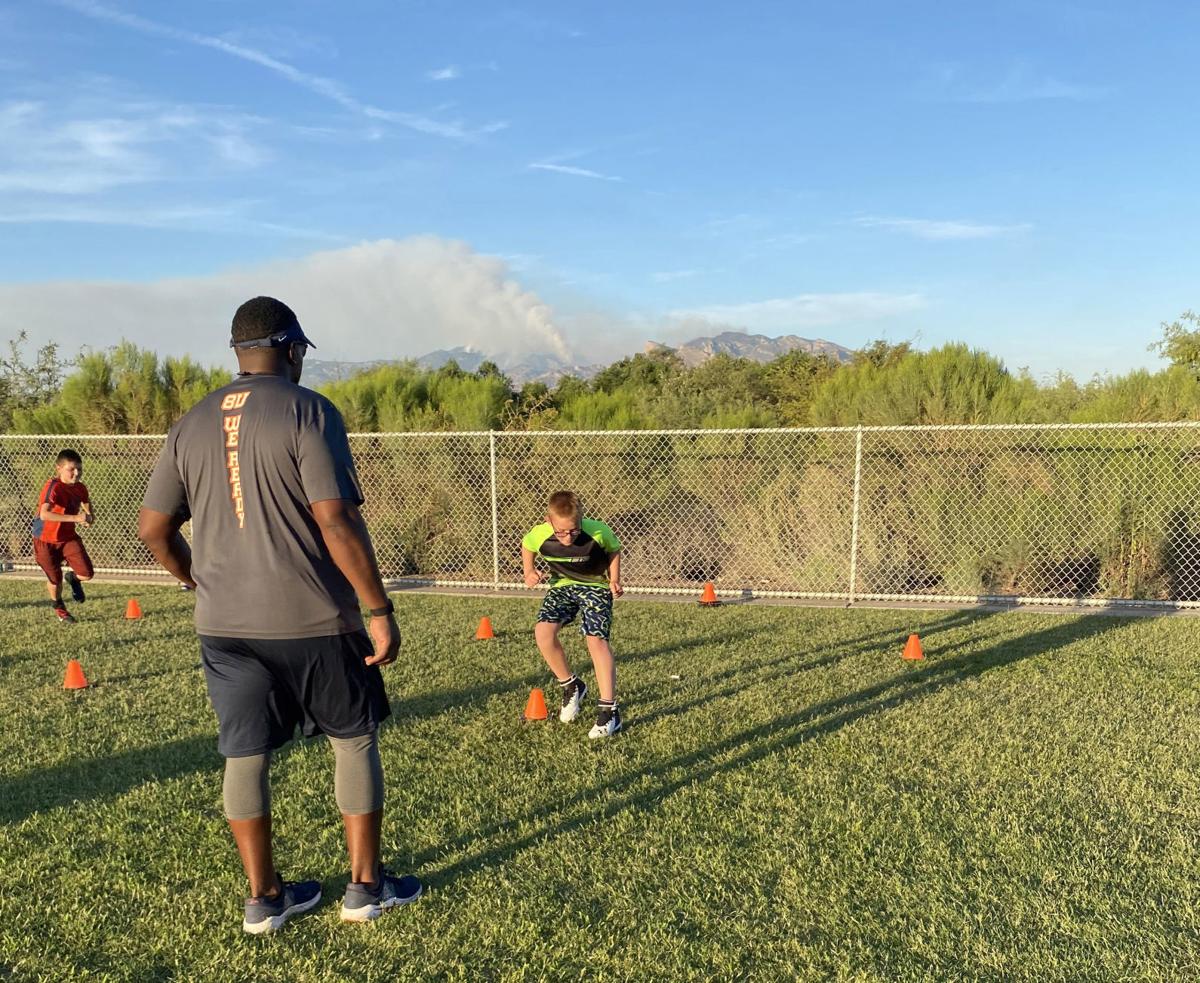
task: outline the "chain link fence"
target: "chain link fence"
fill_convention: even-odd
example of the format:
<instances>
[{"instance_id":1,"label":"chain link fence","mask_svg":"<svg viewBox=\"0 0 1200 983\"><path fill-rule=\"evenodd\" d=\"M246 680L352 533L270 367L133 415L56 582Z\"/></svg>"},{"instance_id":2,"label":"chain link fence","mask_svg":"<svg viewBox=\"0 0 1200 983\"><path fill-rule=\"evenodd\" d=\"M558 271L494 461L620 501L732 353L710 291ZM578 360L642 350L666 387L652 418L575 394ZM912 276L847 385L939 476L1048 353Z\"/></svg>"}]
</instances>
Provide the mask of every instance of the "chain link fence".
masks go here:
<instances>
[{"instance_id":1,"label":"chain link fence","mask_svg":"<svg viewBox=\"0 0 1200 983\"><path fill-rule=\"evenodd\" d=\"M351 434L351 444L367 499L364 509L385 577L459 586L505 587L521 585L519 540L542 517L549 492L567 486L582 494L589 515L608 521L626 545L623 578L632 592L691 593L711 579L721 593L840 600L924 600L1200 606L1200 424L883 427L758 430ZM139 436L0 436L0 561L15 568L33 568L29 528L38 493L61 446L79 449L99 521L83 534L99 571L147 572L155 565L135 534L137 508L163 438Z\"/></svg>"}]
</instances>

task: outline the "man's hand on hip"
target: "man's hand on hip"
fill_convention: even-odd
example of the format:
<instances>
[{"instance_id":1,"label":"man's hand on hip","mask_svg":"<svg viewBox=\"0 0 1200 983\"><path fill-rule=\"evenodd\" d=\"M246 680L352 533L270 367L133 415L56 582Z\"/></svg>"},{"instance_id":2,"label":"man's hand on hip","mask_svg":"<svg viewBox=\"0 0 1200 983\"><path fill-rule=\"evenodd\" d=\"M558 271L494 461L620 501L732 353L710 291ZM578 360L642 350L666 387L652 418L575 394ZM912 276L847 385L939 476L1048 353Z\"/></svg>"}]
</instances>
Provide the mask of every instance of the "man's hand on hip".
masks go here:
<instances>
[{"instance_id":1,"label":"man's hand on hip","mask_svg":"<svg viewBox=\"0 0 1200 983\"><path fill-rule=\"evenodd\" d=\"M388 616L370 617L368 623L368 631L374 647L374 654L364 660L368 666L392 664L397 658L401 642L400 630L393 614Z\"/></svg>"}]
</instances>

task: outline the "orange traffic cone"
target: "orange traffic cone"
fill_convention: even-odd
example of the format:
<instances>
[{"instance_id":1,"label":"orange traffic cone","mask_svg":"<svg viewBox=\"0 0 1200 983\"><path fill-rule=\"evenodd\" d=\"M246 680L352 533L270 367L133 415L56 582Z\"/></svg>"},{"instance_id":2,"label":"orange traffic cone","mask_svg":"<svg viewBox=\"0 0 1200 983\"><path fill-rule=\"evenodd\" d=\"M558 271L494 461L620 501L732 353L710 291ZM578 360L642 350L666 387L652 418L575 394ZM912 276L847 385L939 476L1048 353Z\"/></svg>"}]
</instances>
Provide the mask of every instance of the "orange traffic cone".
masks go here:
<instances>
[{"instance_id":1,"label":"orange traffic cone","mask_svg":"<svg viewBox=\"0 0 1200 983\"><path fill-rule=\"evenodd\" d=\"M74 690L85 688L89 685L84 673L80 662L75 659L70 659L67 664L63 685L63 689Z\"/></svg>"},{"instance_id":2,"label":"orange traffic cone","mask_svg":"<svg viewBox=\"0 0 1200 983\"><path fill-rule=\"evenodd\" d=\"M718 599L712 582L705 582L699 604L708 607L717 606L721 603Z\"/></svg>"},{"instance_id":3,"label":"orange traffic cone","mask_svg":"<svg viewBox=\"0 0 1200 983\"><path fill-rule=\"evenodd\" d=\"M920 640L916 632L909 635L901 658L907 660L922 660L925 658Z\"/></svg>"},{"instance_id":4,"label":"orange traffic cone","mask_svg":"<svg viewBox=\"0 0 1200 983\"><path fill-rule=\"evenodd\" d=\"M138 599L132 598L128 601L124 618L131 620L141 619L143 616Z\"/></svg>"},{"instance_id":5,"label":"orange traffic cone","mask_svg":"<svg viewBox=\"0 0 1200 983\"><path fill-rule=\"evenodd\" d=\"M485 616L481 618L475 636L477 640L491 639L495 637L490 618Z\"/></svg>"},{"instance_id":6,"label":"orange traffic cone","mask_svg":"<svg viewBox=\"0 0 1200 983\"><path fill-rule=\"evenodd\" d=\"M525 710L522 718L527 721L538 720L547 720L548 714L543 691L539 688L533 688L528 699Z\"/></svg>"}]
</instances>

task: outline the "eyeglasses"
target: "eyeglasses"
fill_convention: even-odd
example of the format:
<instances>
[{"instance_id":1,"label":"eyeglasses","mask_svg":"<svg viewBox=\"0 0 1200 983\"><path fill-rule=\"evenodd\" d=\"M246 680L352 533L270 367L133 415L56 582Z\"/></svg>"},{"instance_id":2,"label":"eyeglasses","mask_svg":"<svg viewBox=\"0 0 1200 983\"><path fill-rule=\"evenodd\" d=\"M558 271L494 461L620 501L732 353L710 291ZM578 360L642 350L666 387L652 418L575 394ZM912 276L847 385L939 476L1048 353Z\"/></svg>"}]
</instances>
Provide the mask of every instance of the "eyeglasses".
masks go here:
<instances>
[{"instance_id":1,"label":"eyeglasses","mask_svg":"<svg viewBox=\"0 0 1200 983\"><path fill-rule=\"evenodd\" d=\"M555 529L553 530L553 534L558 537L570 536L572 539L582 531L578 528L572 528L563 530Z\"/></svg>"}]
</instances>

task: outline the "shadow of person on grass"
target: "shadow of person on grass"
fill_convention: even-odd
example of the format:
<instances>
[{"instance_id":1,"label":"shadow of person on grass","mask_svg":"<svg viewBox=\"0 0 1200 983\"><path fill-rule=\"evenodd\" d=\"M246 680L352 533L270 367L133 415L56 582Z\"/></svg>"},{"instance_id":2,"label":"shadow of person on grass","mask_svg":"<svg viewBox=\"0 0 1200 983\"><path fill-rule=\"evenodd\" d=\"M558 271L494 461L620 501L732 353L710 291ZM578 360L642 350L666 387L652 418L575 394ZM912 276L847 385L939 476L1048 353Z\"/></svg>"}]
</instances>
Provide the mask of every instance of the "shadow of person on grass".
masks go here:
<instances>
[{"instance_id":1,"label":"shadow of person on grass","mask_svg":"<svg viewBox=\"0 0 1200 983\"><path fill-rule=\"evenodd\" d=\"M712 700L734 695L748 687L769 678L784 681L792 674L829 667L877 649L882 644L894 642L898 651L904 637L902 633L889 627L837 645L832 652L814 659L804 658L818 653L813 646L756 662L739 662L715 674L698 677L706 686L732 678L735 682L724 689L705 692L688 702L676 703L631 717L627 724L641 726L657 719L678 715ZM926 634L949 630L980 622L992 614L961 612L921 627ZM642 699L661 697L665 687L660 684L637 690Z\"/></svg>"},{"instance_id":2,"label":"shadow of person on grass","mask_svg":"<svg viewBox=\"0 0 1200 983\"><path fill-rule=\"evenodd\" d=\"M471 707L479 713L487 712L481 704L490 697L519 691L526 687L547 685L550 673L535 654L530 660L531 669L519 676L508 675L486 681L476 681L467 686L402 696L392 701L393 714L400 719L431 717L456 708ZM709 633L680 638L649 648L622 649L617 656L619 670L631 665L665 656L681 655L691 650L753 641L755 631L732 629L718 634ZM825 665L901 636L894 628L883 628L868 633L840 645L837 655L829 657ZM981 615L966 612L957 612L922 628L928 632L944 630L968 623ZM707 681L717 680L760 666L740 664L714 677L706 677ZM770 664L782 664L802 658L804 651L770 660ZM639 723L647 718L638 717Z\"/></svg>"},{"instance_id":3,"label":"shadow of person on grass","mask_svg":"<svg viewBox=\"0 0 1200 983\"><path fill-rule=\"evenodd\" d=\"M218 771L223 763L217 751L215 736L204 736L184 739L109 755L77 758L36 771L0 778L0 823L8 824L21 821L34 813L94 800L111 799L147 782L170 780L201 771Z\"/></svg>"},{"instance_id":4,"label":"shadow of person on grass","mask_svg":"<svg viewBox=\"0 0 1200 983\"><path fill-rule=\"evenodd\" d=\"M818 650L815 646L756 662L741 661L714 675L702 677L706 684L732 679L736 680L732 685L716 691L708 690L686 703L674 702L660 709L632 717L633 726L641 726L656 719L683 714L692 709L741 692L768 679L785 679L798 673L827 667L877 649L882 644L894 643L899 648L904 634L893 627L886 627L869 632L839 644L832 653L805 661L805 657L816 654ZM643 658L686 651L690 649L753 641L756 632L743 630L678 640L636 654ZM980 623L996 613L956 611L936 621L920 626L925 633L934 633ZM522 819L503 819L484 829L460 838L451 846L455 849L495 834L513 822L537 819L543 815L543 810ZM662 687L634 687L635 698L660 693ZM498 692L507 692L510 688L504 680L487 687ZM453 705L460 705L473 691L453 694L459 698ZM435 852L429 852L416 860L421 863L434 858ZM590 797L594 792L579 793L574 801ZM444 853L444 846L435 853ZM622 664L633 660L624 658Z\"/></svg>"},{"instance_id":5,"label":"shadow of person on grass","mask_svg":"<svg viewBox=\"0 0 1200 983\"><path fill-rule=\"evenodd\" d=\"M611 798L599 811L586 808L597 797L595 788L573 793L554 806L543 806L534 813L497 822L483 838L485 845L462 859L429 870L424 876L434 887L462 874L503 864L519 854L577 829L611 817L625 808L652 809L679 790L749 765L788 748L831 734L865 717L890 710L953 685L1022 660L1047 654L1083 640L1121 631L1129 622L1104 616L1093 615L1017 638L1004 640L980 651L943 656L932 646L927 662L911 664L894 676L841 697L790 712L660 763L655 770L665 775L680 771L682 776L655 782L646 788L646 773L638 772L604 782L604 790L609 794L637 785L638 791ZM489 836L516 825L533 822L548 815L555 817L519 840L500 846L486 846ZM445 847L415 860L423 865L446 852Z\"/></svg>"},{"instance_id":6,"label":"shadow of person on grass","mask_svg":"<svg viewBox=\"0 0 1200 983\"><path fill-rule=\"evenodd\" d=\"M393 712L398 718L431 717L455 708L470 707L477 713L484 713L483 701L493 696L521 691L524 687L545 686L552 677L536 652L529 660L530 670L518 676L508 675L486 681L475 681L470 685L455 689L448 689L403 696L392 701ZM731 631L718 636L708 635L681 639L652 648L638 650L618 657L621 665L717 644L736 642L745 638L745 632Z\"/></svg>"}]
</instances>

